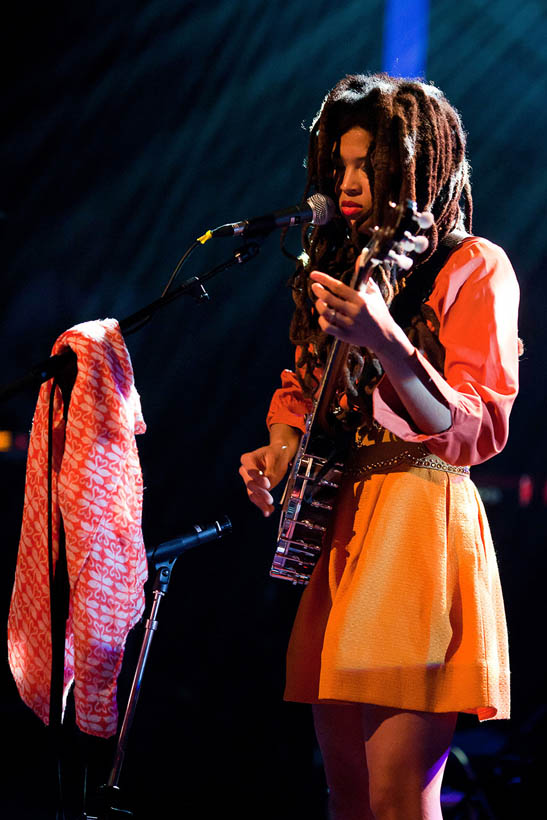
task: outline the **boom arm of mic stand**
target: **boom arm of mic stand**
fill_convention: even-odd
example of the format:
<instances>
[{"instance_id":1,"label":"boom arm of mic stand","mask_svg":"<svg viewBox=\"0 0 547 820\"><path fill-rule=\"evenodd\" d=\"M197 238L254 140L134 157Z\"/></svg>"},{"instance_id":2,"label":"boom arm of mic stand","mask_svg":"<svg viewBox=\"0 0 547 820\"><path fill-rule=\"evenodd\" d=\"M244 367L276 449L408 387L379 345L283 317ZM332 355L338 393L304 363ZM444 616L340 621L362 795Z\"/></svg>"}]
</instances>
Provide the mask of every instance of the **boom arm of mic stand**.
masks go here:
<instances>
[{"instance_id":1,"label":"boom arm of mic stand","mask_svg":"<svg viewBox=\"0 0 547 820\"><path fill-rule=\"evenodd\" d=\"M195 297L198 302L208 299L209 295L204 287L203 283L231 267L238 264L242 264L257 256L261 245L255 241L246 244L234 252L231 258L201 276L192 277L173 290L165 292L161 297L129 317L120 322L120 328L123 334L127 335L139 329L152 317L155 312L176 299L184 293Z\"/></svg>"},{"instance_id":2,"label":"boom arm of mic stand","mask_svg":"<svg viewBox=\"0 0 547 820\"><path fill-rule=\"evenodd\" d=\"M169 304L183 294L193 295L198 301L210 298L202 283L207 281L223 271L235 265L244 263L255 257L260 249L260 243L255 239L235 251L232 257L201 276L194 276L187 280L179 286L130 316L120 321L121 332L127 335L139 329L152 317L155 312ZM26 375L0 389L0 402L27 389L34 388L39 385L62 372L68 366L73 366L75 358L73 351L69 349L32 367Z\"/></svg>"}]
</instances>

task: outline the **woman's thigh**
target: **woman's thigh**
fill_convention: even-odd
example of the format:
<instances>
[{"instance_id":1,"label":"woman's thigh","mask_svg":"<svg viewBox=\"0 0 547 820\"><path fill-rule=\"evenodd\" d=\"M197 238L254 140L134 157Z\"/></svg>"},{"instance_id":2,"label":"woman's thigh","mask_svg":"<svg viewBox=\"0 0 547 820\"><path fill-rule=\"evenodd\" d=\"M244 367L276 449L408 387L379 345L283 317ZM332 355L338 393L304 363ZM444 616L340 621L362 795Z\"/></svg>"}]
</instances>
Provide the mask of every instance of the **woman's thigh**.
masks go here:
<instances>
[{"instance_id":1,"label":"woman's thigh","mask_svg":"<svg viewBox=\"0 0 547 820\"><path fill-rule=\"evenodd\" d=\"M341 818L352 820L366 820L373 817L369 805L369 789L361 706L360 704L326 704L314 704L313 709L315 730L322 757L329 794L330 817L334 820Z\"/></svg>"},{"instance_id":2,"label":"woman's thigh","mask_svg":"<svg viewBox=\"0 0 547 820\"><path fill-rule=\"evenodd\" d=\"M440 794L442 779L457 719L457 713L432 713L402 710L372 705L361 705L361 711L370 789L370 802L377 817L386 816L416 818L441 818L440 807Z\"/></svg>"},{"instance_id":3,"label":"woman's thigh","mask_svg":"<svg viewBox=\"0 0 547 820\"><path fill-rule=\"evenodd\" d=\"M315 729L323 760L330 797L331 817L338 818L400 817L409 820L413 818L440 818L440 791L442 778L457 718L455 713L438 714L401 710L365 704L318 704L313 707Z\"/></svg>"}]
</instances>

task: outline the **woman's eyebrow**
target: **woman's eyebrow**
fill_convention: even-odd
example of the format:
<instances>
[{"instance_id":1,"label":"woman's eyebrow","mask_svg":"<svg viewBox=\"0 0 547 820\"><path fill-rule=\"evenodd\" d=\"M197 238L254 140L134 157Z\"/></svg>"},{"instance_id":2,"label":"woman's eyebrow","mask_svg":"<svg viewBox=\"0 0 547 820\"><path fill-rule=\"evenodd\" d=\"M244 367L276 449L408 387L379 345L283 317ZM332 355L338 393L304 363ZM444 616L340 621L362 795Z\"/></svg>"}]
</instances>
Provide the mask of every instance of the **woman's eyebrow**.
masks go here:
<instances>
[{"instance_id":1,"label":"woman's eyebrow","mask_svg":"<svg viewBox=\"0 0 547 820\"><path fill-rule=\"evenodd\" d=\"M364 161L368 158L368 153L364 155L356 157L352 157L351 160L357 162ZM342 155L338 153L337 158L343 159Z\"/></svg>"}]
</instances>

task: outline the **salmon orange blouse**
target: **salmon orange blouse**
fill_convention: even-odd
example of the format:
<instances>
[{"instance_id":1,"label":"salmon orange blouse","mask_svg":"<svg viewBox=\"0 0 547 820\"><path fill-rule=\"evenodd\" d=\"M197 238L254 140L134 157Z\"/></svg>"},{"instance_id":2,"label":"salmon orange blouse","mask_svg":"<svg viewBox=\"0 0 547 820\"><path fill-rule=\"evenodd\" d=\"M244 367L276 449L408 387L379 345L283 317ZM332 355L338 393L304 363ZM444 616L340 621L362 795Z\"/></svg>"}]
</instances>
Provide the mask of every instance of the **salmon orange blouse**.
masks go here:
<instances>
[{"instance_id":1,"label":"salmon orange blouse","mask_svg":"<svg viewBox=\"0 0 547 820\"><path fill-rule=\"evenodd\" d=\"M499 453L507 442L509 414L518 391L518 334L517 330L519 290L515 274L504 250L480 237L469 237L453 252L437 276L433 290L427 302L439 320L439 339L445 350L444 376L440 374L418 349L414 354L418 363L418 370L451 410L452 425L441 433L426 435L417 430L385 374L373 393L373 415L378 423L404 441L424 443L431 452L451 464L461 466L478 464ZM304 396L295 372L283 370L281 387L273 394L267 418L268 427L275 423L285 423L304 431L305 417L312 409L312 401Z\"/></svg>"}]
</instances>

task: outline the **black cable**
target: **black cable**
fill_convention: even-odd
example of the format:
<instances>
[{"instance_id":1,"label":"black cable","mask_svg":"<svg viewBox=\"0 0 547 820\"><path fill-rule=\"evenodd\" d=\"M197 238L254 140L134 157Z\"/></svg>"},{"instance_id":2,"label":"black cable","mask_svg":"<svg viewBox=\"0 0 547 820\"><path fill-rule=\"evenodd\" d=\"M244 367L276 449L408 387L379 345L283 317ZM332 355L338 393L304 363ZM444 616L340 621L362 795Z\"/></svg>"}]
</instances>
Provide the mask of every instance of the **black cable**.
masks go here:
<instances>
[{"instance_id":1,"label":"black cable","mask_svg":"<svg viewBox=\"0 0 547 820\"><path fill-rule=\"evenodd\" d=\"M201 243L197 240L195 240L192 245L188 248L177 264L170 277L167 284L161 294L163 298L168 292L171 288L176 278L182 267L185 262L193 252Z\"/></svg>"},{"instance_id":2,"label":"black cable","mask_svg":"<svg viewBox=\"0 0 547 820\"><path fill-rule=\"evenodd\" d=\"M183 265L192 253L198 246L200 243L197 239L186 251L178 262L171 275L161 295L162 300L166 296L171 289ZM124 335L129 335L144 327L152 318L155 312L152 312L146 316L134 326L125 330Z\"/></svg>"}]
</instances>

